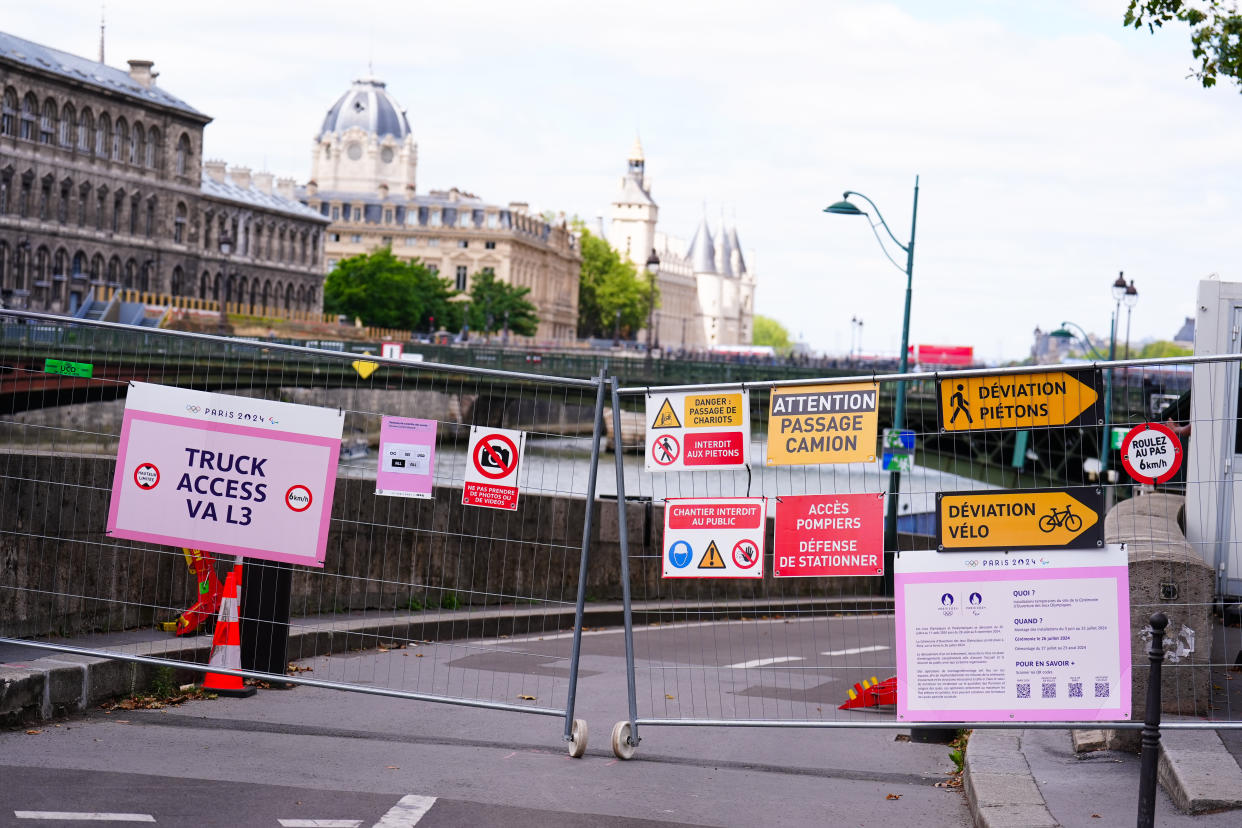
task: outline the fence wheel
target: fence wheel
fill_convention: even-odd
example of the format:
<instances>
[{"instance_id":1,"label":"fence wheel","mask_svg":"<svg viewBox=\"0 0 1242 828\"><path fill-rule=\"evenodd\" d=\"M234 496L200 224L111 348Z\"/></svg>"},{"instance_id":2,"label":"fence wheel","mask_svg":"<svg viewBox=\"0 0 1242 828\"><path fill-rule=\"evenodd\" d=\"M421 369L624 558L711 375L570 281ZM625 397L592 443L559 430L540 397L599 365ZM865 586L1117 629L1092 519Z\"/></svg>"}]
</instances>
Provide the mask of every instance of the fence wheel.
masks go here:
<instances>
[{"instance_id":1,"label":"fence wheel","mask_svg":"<svg viewBox=\"0 0 1242 828\"><path fill-rule=\"evenodd\" d=\"M587 722L583 719L574 718L572 726L571 737L569 744L569 755L573 758L581 758L584 754L586 749L588 738L588 729Z\"/></svg>"},{"instance_id":2,"label":"fence wheel","mask_svg":"<svg viewBox=\"0 0 1242 828\"><path fill-rule=\"evenodd\" d=\"M631 759L635 753L636 747L631 740L631 726L629 721L624 720L616 723L613 728L611 734L612 750L617 757L623 760Z\"/></svg>"}]
</instances>

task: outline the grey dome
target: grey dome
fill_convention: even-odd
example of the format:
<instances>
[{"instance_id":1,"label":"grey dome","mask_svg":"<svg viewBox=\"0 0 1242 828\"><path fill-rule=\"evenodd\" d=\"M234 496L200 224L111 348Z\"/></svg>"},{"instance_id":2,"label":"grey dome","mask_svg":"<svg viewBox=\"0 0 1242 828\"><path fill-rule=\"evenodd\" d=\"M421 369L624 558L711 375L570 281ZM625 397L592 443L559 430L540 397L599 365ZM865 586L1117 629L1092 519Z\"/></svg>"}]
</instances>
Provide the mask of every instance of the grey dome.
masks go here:
<instances>
[{"instance_id":1,"label":"grey dome","mask_svg":"<svg viewBox=\"0 0 1242 828\"><path fill-rule=\"evenodd\" d=\"M401 141L412 132L404 111L386 90L384 82L374 78L363 78L354 81L352 87L329 109L317 137L330 133L338 134L352 127L358 127L381 138L389 134Z\"/></svg>"}]
</instances>

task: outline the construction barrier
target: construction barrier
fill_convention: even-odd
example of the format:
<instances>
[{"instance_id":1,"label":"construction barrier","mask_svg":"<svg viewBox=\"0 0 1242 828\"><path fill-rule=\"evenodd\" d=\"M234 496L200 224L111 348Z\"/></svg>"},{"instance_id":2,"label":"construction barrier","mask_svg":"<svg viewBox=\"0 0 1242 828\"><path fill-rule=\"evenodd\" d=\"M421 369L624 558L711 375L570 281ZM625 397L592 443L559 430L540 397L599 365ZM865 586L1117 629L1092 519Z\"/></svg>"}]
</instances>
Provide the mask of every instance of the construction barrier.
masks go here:
<instances>
[{"instance_id":1,"label":"construction barrier","mask_svg":"<svg viewBox=\"0 0 1242 828\"><path fill-rule=\"evenodd\" d=\"M605 388L603 378L570 379L360 355L7 311L0 321L0 559L14 563L0 570L0 634L4 641L213 674L207 688L235 690L243 679L274 685L293 683L562 718L572 753L586 749L585 725L573 717L585 579ZM153 633L115 648L101 645L99 634L146 629ZM188 560L182 547L214 554L215 572L203 556ZM244 575L224 572L238 554L245 556ZM519 642L543 636L549 640L537 648Z\"/></svg>"}]
</instances>

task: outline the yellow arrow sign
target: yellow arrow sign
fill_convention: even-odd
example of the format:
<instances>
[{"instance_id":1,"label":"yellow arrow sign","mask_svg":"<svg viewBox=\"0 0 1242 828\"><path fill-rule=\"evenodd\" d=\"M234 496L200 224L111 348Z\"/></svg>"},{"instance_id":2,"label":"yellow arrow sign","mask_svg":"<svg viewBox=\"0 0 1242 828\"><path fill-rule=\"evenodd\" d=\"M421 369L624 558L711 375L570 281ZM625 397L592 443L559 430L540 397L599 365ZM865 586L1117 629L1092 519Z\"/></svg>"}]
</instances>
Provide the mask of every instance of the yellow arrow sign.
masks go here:
<instances>
[{"instance_id":1,"label":"yellow arrow sign","mask_svg":"<svg viewBox=\"0 0 1242 828\"><path fill-rule=\"evenodd\" d=\"M1080 371L1060 371L979 377L948 378L940 380L938 387L938 404L941 430L949 432L991 429L1023 429L1080 424L1098 425L1101 421L1098 410L1102 385L1100 370L1088 369Z\"/></svg>"},{"instance_id":2,"label":"yellow arrow sign","mask_svg":"<svg viewBox=\"0 0 1242 828\"><path fill-rule=\"evenodd\" d=\"M947 492L939 495L937 517L938 549L943 550L998 550L1052 548L1097 548L1103 545L1103 526L1100 516L1103 506L1102 491L1094 487L1072 487L1065 489L1044 489L966 492Z\"/></svg>"}]
</instances>

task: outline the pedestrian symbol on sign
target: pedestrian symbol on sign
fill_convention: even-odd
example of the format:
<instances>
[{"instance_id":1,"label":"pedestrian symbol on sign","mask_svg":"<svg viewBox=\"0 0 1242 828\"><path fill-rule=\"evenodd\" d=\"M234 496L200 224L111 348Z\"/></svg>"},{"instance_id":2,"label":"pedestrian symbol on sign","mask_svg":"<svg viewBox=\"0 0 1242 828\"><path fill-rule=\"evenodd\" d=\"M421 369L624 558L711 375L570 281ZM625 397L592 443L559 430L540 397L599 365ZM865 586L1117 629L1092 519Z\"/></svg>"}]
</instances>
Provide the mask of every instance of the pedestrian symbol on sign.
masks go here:
<instances>
[{"instance_id":1,"label":"pedestrian symbol on sign","mask_svg":"<svg viewBox=\"0 0 1242 828\"><path fill-rule=\"evenodd\" d=\"M664 435L657 438L652 448L652 456L659 465L666 466L675 462L680 455L681 450L680 445L676 437L669 435Z\"/></svg>"}]
</instances>

